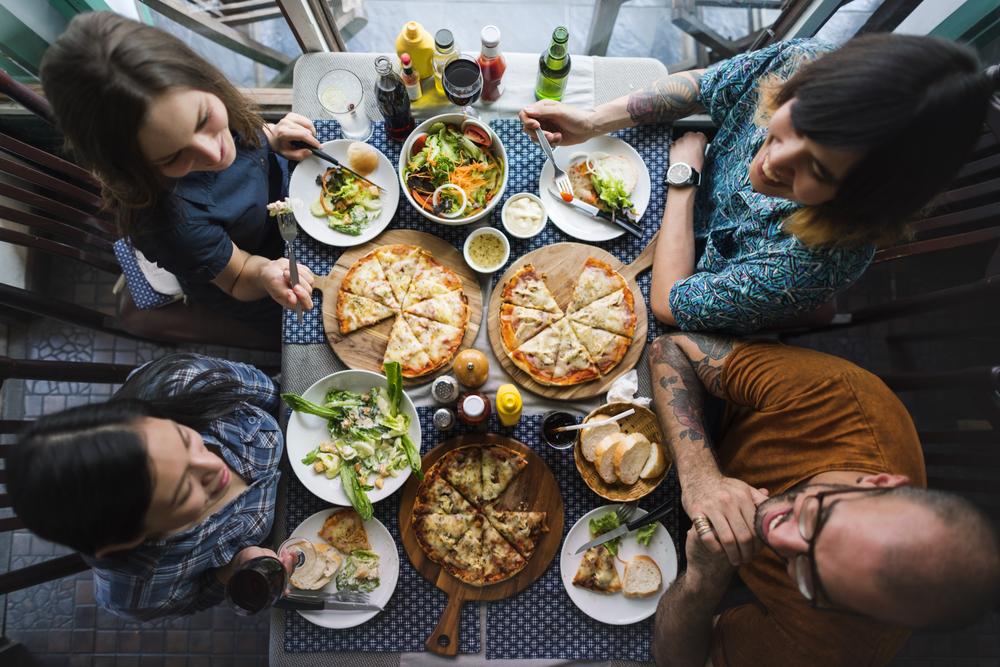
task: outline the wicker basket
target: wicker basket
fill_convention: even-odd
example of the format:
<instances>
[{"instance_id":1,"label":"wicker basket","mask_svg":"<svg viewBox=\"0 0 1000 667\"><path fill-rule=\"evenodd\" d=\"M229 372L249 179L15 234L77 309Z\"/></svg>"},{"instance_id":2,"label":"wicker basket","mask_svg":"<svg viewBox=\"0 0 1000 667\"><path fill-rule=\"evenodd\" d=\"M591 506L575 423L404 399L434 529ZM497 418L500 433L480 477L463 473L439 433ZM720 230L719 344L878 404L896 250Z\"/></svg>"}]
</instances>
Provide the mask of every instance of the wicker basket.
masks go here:
<instances>
[{"instance_id":1,"label":"wicker basket","mask_svg":"<svg viewBox=\"0 0 1000 667\"><path fill-rule=\"evenodd\" d=\"M578 434L574 447L574 455L577 469L590 489L603 498L614 501L628 501L640 499L655 489L666 477L673 464L668 455L667 465L662 474L652 479L640 479L632 485L625 485L620 483L608 484L599 474L593 463L586 460L582 453L581 438ZM618 421L622 433L627 434L640 432L650 440L663 446L666 455L665 440L656 417L651 410L629 402L613 402L600 407L588 415L587 419L600 415L611 417L630 409L635 409L635 413Z\"/></svg>"}]
</instances>

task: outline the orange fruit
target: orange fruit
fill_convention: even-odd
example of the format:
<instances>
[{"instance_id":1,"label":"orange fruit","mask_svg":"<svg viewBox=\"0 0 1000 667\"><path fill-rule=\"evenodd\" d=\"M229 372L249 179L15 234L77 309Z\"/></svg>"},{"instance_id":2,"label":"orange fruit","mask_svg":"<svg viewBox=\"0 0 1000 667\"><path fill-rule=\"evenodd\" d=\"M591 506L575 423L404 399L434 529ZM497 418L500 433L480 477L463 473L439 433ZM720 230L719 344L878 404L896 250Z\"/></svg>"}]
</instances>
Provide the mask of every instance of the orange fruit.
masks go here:
<instances>
[{"instance_id":1,"label":"orange fruit","mask_svg":"<svg viewBox=\"0 0 1000 667\"><path fill-rule=\"evenodd\" d=\"M488 377L489 369L489 363L485 354L478 350L470 348L459 353L455 358L453 364L453 369L459 382L469 387L478 387L485 383Z\"/></svg>"}]
</instances>

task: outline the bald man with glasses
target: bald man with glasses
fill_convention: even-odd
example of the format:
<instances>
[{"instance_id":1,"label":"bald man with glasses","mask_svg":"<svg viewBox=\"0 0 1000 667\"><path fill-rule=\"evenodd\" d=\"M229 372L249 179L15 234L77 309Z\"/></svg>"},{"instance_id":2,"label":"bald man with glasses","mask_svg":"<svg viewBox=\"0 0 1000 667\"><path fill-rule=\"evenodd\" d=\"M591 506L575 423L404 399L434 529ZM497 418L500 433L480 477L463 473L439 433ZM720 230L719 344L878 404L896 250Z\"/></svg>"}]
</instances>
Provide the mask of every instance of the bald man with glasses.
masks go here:
<instances>
[{"instance_id":1,"label":"bald man with glasses","mask_svg":"<svg viewBox=\"0 0 1000 667\"><path fill-rule=\"evenodd\" d=\"M687 569L661 598L656 615L653 654L658 666L801 665L884 665L900 649L913 627L946 631L973 623L996 603L1000 589L1000 544L994 527L981 511L956 496L928 490L919 439L905 407L877 377L842 359L769 340L743 340L722 335L675 332L656 339L649 350L655 407L679 476L683 506L694 524L686 539ZM714 615L736 571L758 600ZM716 430L706 424L707 395L726 401Z\"/></svg>"}]
</instances>

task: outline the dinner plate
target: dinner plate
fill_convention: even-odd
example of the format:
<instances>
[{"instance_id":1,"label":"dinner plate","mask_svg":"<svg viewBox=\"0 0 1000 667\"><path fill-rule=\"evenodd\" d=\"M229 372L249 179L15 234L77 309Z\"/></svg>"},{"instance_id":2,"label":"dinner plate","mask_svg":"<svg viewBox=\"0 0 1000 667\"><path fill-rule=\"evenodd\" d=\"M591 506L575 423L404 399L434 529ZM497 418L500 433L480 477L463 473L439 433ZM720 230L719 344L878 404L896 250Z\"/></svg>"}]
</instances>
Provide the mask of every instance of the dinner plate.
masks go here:
<instances>
[{"instance_id":1,"label":"dinner plate","mask_svg":"<svg viewBox=\"0 0 1000 667\"><path fill-rule=\"evenodd\" d=\"M373 518L363 524L373 551L380 556L379 566L380 584L370 595L371 603L384 607L389 601L397 585L399 569L399 557L395 543L389 532L380 521ZM302 617L315 624L327 628L347 628L359 625L374 617L379 611L367 611L361 612L333 610L310 611L296 610ZM322 541L318 534L327 518L338 509L334 508L321 511L309 517L298 526L289 537L301 537L315 542ZM327 593L335 593L337 589L335 578L320 590Z\"/></svg>"},{"instance_id":2,"label":"dinner plate","mask_svg":"<svg viewBox=\"0 0 1000 667\"><path fill-rule=\"evenodd\" d=\"M304 486L319 498L336 505L350 507L351 504L343 490L340 478L328 479L325 474L315 472L312 466L300 463L318 444L331 440L326 419L321 417L293 411L289 418L286 434L286 448L292 468ZM365 393L374 387L387 387L387 381L384 375L364 370L347 370L332 374L316 382L302 394L303 398L317 405L322 405L327 391L332 388L342 389L356 393ZM408 465L396 477L386 476L383 488L374 488L366 492L370 501L375 503L389 496L402 486L411 473L411 469ZM404 390L400 407L410 418L409 436L419 451L421 443L419 417L409 396Z\"/></svg>"},{"instance_id":3,"label":"dinner plate","mask_svg":"<svg viewBox=\"0 0 1000 667\"><path fill-rule=\"evenodd\" d=\"M615 239L624 234L624 230L611 223L592 218L567 204L558 202L554 196L549 193L549 189L555 189L553 177L554 170L550 160L546 160L542 168L539 181L539 195L545 203L546 210L552 222L568 235L589 242ZM651 191L649 172L640 155L629 145L618 138L602 135L581 144L554 148L553 155L561 168L565 169L573 163L571 156L576 153L588 153L599 151L612 155L624 155L638 168L638 181L630 197L634 205L634 209L640 220L648 205Z\"/></svg>"},{"instance_id":4,"label":"dinner plate","mask_svg":"<svg viewBox=\"0 0 1000 667\"><path fill-rule=\"evenodd\" d=\"M663 525L657 526L648 547L638 543L635 532L627 533L622 539L617 557L626 562L639 555L645 555L651 558L660 569L662 580L660 590L651 596L643 598L626 598L620 593L606 595L575 586L572 582L585 555L574 553L590 539L589 521L616 509L620 505L614 504L595 509L585 515L571 528L563 545L560 557L561 578L570 598L584 613L598 621L613 625L627 625L646 619L655 613L659 599L676 577L678 564L676 551L671 537ZM637 508L631 518L636 520L648 512ZM616 559L616 568L621 579L624 574L624 566Z\"/></svg>"},{"instance_id":5,"label":"dinner plate","mask_svg":"<svg viewBox=\"0 0 1000 667\"><path fill-rule=\"evenodd\" d=\"M292 199L295 217L301 229L318 241L332 246L347 247L363 243L375 237L389 225L397 208L399 200L399 189L394 166L384 154L375 149L378 154L378 168L367 177L374 183L387 189L381 192L382 209L380 213L360 235L355 236L336 231L330 228L325 219L312 215L309 208L321 195L321 187L316 184L316 178L323 175L332 164L315 156L311 155L299 163L292 173L289 186L289 195ZM347 151L353 140L340 139L322 144L322 150L348 167Z\"/></svg>"}]
</instances>

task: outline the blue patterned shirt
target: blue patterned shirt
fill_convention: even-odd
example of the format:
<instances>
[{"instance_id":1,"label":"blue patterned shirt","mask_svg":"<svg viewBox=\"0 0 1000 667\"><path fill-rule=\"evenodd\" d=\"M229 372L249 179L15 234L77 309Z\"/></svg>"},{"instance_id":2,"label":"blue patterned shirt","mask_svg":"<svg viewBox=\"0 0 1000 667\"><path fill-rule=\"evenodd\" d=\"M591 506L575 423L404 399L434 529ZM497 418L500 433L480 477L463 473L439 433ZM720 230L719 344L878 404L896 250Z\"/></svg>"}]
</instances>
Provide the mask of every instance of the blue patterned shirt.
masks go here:
<instances>
[{"instance_id":1,"label":"blue patterned shirt","mask_svg":"<svg viewBox=\"0 0 1000 667\"><path fill-rule=\"evenodd\" d=\"M801 207L798 203L757 193L750 184L748 166L767 137L767 128L755 126L754 117L758 102L758 79L772 73L787 80L801 64L834 48L819 40L792 40L729 59L701 76L698 102L704 106L719 129L709 152L695 202L694 227L696 237L706 239L706 249L693 276L675 282L669 300L673 316L682 330L718 330L741 335L816 309L857 280L871 262L876 248L868 244L852 248L808 247L782 231L782 221Z\"/></svg>"},{"instance_id":2,"label":"blue patterned shirt","mask_svg":"<svg viewBox=\"0 0 1000 667\"><path fill-rule=\"evenodd\" d=\"M183 387L196 375L210 369L221 368L242 382L246 399L229 415L214 422L201 433L206 445L216 445L229 466L247 480L249 488L201 523L183 532L158 540L146 541L123 554L124 558L108 557L101 559L85 558L93 567L95 598L106 609L129 620L146 621L160 617L190 614L219 604L224 598L224 588L212 570L229 563L239 551L259 544L269 534L273 520L283 439L277 419L280 400L277 387L271 379L252 366L201 356L196 362L175 373L168 382L172 390Z\"/></svg>"}]
</instances>

